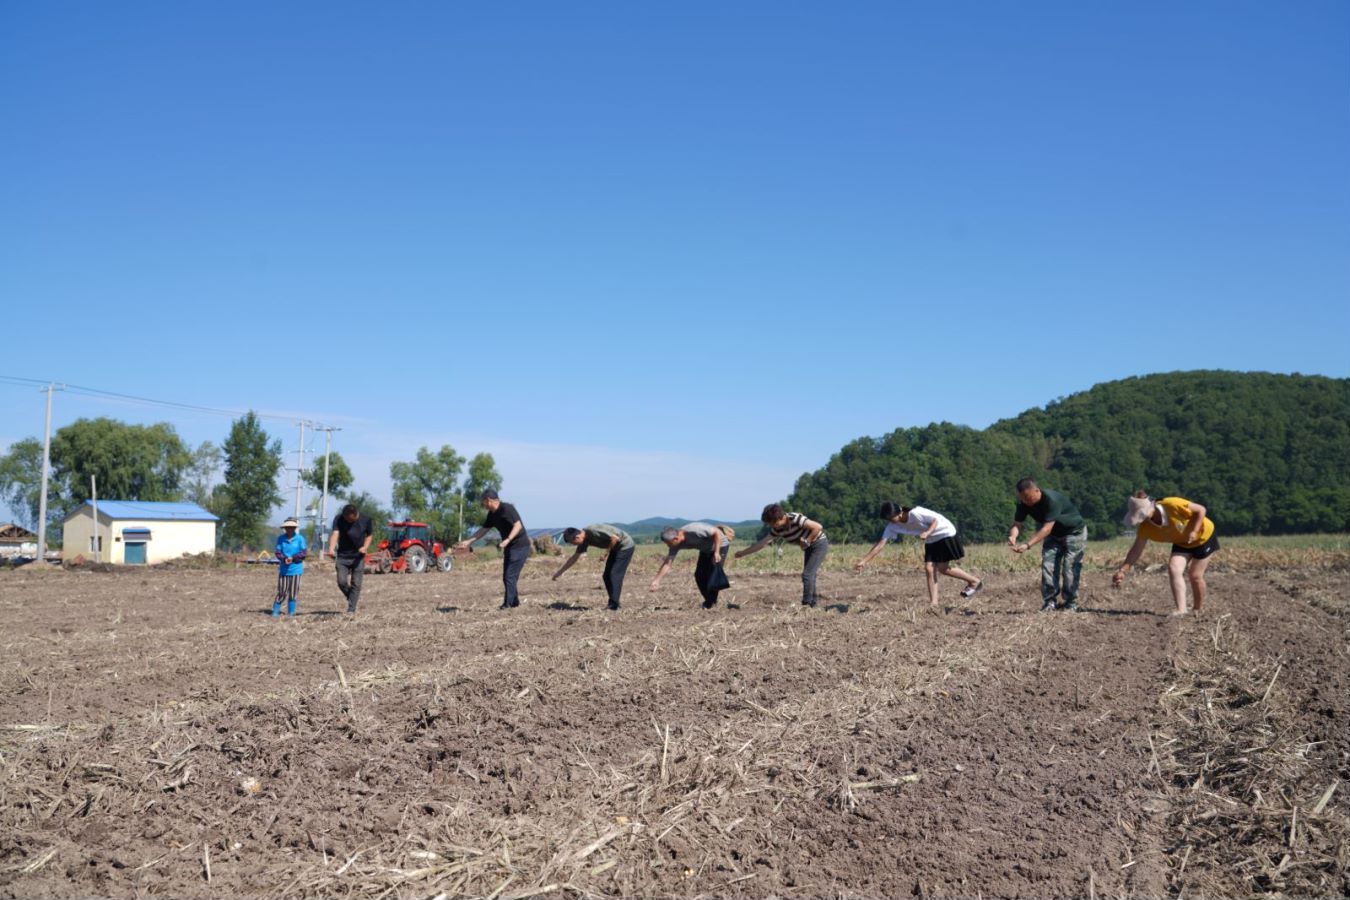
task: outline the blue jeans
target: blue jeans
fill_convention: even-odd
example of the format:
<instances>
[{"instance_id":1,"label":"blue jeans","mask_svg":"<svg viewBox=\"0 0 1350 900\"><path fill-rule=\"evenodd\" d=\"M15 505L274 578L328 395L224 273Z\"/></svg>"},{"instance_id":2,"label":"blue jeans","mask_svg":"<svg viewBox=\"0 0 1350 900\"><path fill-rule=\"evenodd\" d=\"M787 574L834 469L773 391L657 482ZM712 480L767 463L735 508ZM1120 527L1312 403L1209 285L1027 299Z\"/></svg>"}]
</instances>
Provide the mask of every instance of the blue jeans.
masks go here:
<instances>
[{"instance_id":1,"label":"blue jeans","mask_svg":"<svg viewBox=\"0 0 1350 900\"><path fill-rule=\"evenodd\" d=\"M1042 544L1041 590L1043 603L1052 602L1062 596L1062 605L1076 602L1079 592L1082 563L1087 540L1087 526L1083 525L1079 531L1059 537L1049 536Z\"/></svg>"},{"instance_id":2,"label":"blue jeans","mask_svg":"<svg viewBox=\"0 0 1350 900\"><path fill-rule=\"evenodd\" d=\"M828 540L822 536L814 542L811 546L804 548L804 562L802 574L803 590L802 604L815 607L818 601L817 588L817 573L828 553L829 547Z\"/></svg>"}]
</instances>

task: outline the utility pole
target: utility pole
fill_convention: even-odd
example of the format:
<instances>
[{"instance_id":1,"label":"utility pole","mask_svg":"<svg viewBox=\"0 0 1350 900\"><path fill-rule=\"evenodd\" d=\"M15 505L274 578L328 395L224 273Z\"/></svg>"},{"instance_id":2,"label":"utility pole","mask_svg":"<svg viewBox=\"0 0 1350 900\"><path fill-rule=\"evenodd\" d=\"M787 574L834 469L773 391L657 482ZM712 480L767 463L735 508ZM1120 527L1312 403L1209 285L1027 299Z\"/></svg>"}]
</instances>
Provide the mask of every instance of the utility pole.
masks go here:
<instances>
[{"instance_id":1,"label":"utility pole","mask_svg":"<svg viewBox=\"0 0 1350 900\"><path fill-rule=\"evenodd\" d=\"M304 439L306 422L302 419L299 423L299 443L297 451L298 462L297 467L297 478L295 500L295 517L298 521L301 514L301 495L303 482L304 464Z\"/></svg>"},{"instance_id":2,"label":"utility pole","mask_svg":"<svg viewBox=\"0 0 1350 900\"><path fill-rule=\"evenodd\" d=\"M46 533L48 486L50 467L51 424L52 408L52 394L55 390L64 389L64 385L59 386L51 382L43 390L47 392L42 464L38 522L38 538L37 557L39 561L46 561Z\"/></svg>"},{"instance_id":3,"label":"utility pole","mask_svg":"<svg viewBox=\"0 0 1350 900\"><path fill-rule=\"evenodd\" d=\"M328 521L326 513L326 505L329 482L329 470L331 451L332 433L342 429L326 426L322 430L326 433L325 444L323 481L319 515L319 521L316 525L317 542L321 548L326 537L325 528Z\"/></svg>"},{"instance_id":4,"label":"utility pole","mask_svg":"<svg viewBox=\"0 0 1350 900\"><path fill-rule=\"evenodd\" d=\"M98 506L96 479L96 475L91 473L91 492L93 523L93 545L92 549L95 555L95 562L101 562L101 545L99 531Z\"/></svg>"}]
</instances>

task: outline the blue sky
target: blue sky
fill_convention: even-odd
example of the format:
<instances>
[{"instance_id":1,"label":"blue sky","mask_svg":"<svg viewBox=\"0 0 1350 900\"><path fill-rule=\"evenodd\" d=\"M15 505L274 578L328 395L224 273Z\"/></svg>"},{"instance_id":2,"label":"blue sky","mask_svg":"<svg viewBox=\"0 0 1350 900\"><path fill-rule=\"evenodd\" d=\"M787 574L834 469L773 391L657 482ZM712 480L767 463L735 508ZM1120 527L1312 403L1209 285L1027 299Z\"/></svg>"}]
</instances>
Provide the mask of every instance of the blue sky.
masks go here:
<instances>
[{"instance_id":1,"label":"blue sky","mask_svg":"<svg viewBox=\"0 0 1350 900\"><path fill-rule=\"evenodd\" d=\"M1311 2L747 3L3 3L0 12L0 295L7 338L0 372L194 404L302 415L344 427L335 440L365 488L386 495L388 462L441 443L497 456L509 497L537 524L661 515L751 517L851 438L942 419L979 427L1107 379L1196 367L1350 375L1350 5ZM56 427L84 414L173 423L188 441L223 438L229 418L65 395L56 401ZM0 385L0 444L41 432L41 400L31 389ZM294 429L272 422L291 449Z\"/></svg>"}]
</instances>

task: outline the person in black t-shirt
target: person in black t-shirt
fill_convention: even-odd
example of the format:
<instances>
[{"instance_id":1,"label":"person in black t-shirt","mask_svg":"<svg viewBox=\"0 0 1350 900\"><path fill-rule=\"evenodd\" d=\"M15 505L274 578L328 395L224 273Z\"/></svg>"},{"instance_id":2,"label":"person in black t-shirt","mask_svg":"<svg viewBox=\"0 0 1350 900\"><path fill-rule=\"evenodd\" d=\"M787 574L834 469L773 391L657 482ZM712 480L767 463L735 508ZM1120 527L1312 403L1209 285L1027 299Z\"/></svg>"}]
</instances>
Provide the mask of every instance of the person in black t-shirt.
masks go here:
<instances>
[{"instance_id":1,"label":"person in black t-shirt","mask_svg":"<svg viewBox=\"0 0 1350 900\"><path fill-rule=\"evenodd\" d=\"M480 502L488 513L483 526L472 536L456 545L460 548L467 548L474 542L485 536L490 530L496 529L500 538L499 545L503 553L503 579L505 594L501 609L515 608L520 605L517 584L521 570L531 554L530 542L521 518L514 505L500 501L497 491L488 488L481 495Z\"/></svg>"},{"instance_id":2,"label":"person in black t-shirt","mask_svg":"<svg viewBox=\"0 0 1350 900\"><path fill-rule=\"evenodd\" d=\"M365 556L372 538L373 530L370 518L361 514L355 505L347 504L333 522L326 555L335 559L337 583L340 590L347 599L348 613L355 614L360 596Z\"/></svg>"}]
</instances>

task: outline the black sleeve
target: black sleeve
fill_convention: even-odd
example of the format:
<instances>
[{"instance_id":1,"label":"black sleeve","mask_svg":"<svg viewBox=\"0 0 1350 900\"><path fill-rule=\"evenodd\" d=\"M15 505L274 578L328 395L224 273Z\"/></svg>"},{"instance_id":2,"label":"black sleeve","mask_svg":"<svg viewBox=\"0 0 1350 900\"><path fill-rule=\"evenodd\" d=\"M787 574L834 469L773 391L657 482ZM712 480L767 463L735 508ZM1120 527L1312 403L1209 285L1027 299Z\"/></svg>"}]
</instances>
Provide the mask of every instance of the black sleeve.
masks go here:
<instances>
[{"instance_id":1,"label":"black sleeve","mask_svg":"<svg viewBox=\"0 0 1350 900\"><path fill-rule=\"evenodd\" d=\"M498 511L503 513L502 518L504 522L507 526L511 526L521 521L521 517L516 509L513 505L505 505Z\"/></svg>"},{"instance_id":2,"label":"black sleeve","mask_svg":"<svg viewBox=\"0 0 1350 900\"><path fill-rule=\"evenodd\" d=\"M371 519L368 517L362 517L362 537L373 535L373 527Z\"/></svg>"}]
</instances>

